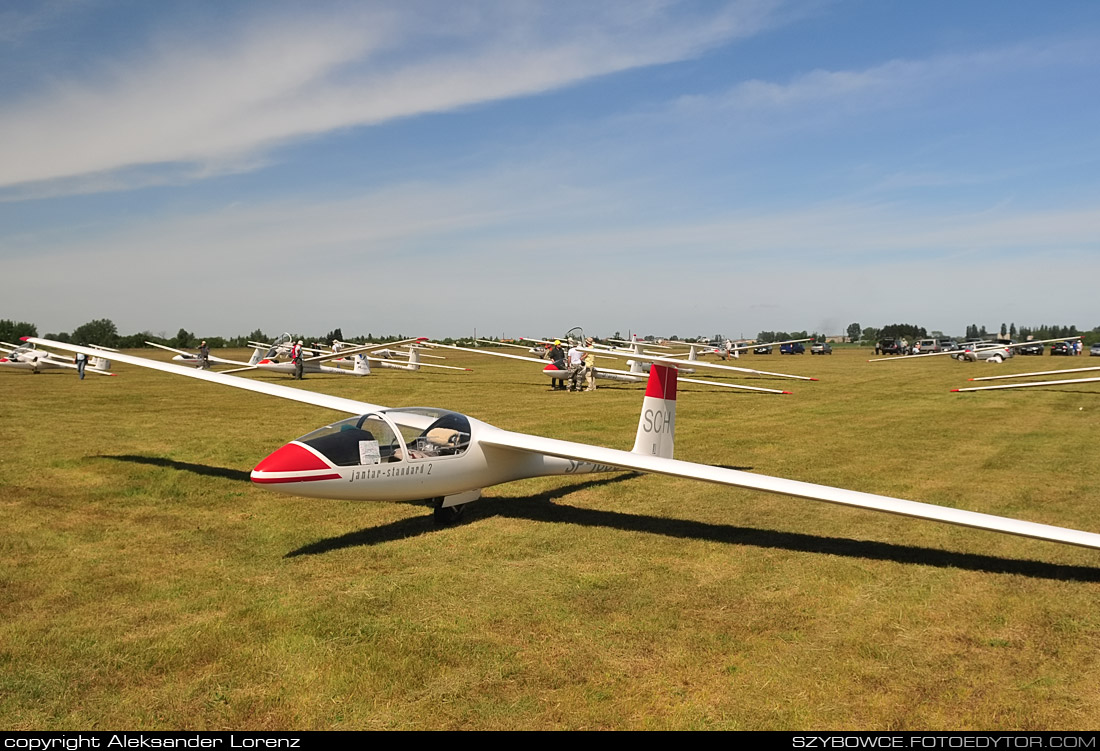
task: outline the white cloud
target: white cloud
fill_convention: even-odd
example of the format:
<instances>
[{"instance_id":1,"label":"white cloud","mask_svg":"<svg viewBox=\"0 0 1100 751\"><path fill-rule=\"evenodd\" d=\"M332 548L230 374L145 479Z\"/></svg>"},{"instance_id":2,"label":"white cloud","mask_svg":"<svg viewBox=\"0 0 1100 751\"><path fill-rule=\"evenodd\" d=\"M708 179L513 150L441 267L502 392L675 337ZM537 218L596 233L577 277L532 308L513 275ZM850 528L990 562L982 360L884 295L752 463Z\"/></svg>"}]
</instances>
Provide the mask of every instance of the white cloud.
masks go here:
<instances>
[{"instance_id":1,"label":"white cloud","mask_svg":"<svg viewBox=\"0 0 1100 751\"><path fill-rule=\"evenodd\" d=\"M1095 45L1071 40L1059 40L1016 45L968 53L941 54L922 59L895 59L862 69L835 70L817 69L797 75L784 82L754 79L742 82L720 94L684 96L673 105L674 115L700 115L710 112L735 112L742 115L783 115L794 125L807 122L803 119L807 113L817 117L849 116L854 112L926 105L930 99L941 99L963 95L964 99L981 95L992 79L1007 82L1027 72L1066 66L1085 67L1096 64L1097 56Z\"/></svg>"},{"instance_id":2,"label":"white cloud","mask_svg":"<svg viewBox=\"0 0 1100 751\"><path fill-rule=\"evenodd\" d=\"M207 43L163 37L148 49L121 59L91 61L89 74L68 77L31 97L9 102L0 111L0 187L107 172L137 165L181 162L210 164L225 160L239 163L280 142L341 129L543 91L619 71L692 56L725 39L759 28L771 3L746 3L719 7L701 15L672 15L664 3L615 3L588 13L590 3L549 14L543 5L489 3L474 14L461 5L408 6L407 16L361 9L338 18L262 18L238 34L224 31ZM402 49L417 50L413 63L402 57Z\"/></svg>"}]
</instances>

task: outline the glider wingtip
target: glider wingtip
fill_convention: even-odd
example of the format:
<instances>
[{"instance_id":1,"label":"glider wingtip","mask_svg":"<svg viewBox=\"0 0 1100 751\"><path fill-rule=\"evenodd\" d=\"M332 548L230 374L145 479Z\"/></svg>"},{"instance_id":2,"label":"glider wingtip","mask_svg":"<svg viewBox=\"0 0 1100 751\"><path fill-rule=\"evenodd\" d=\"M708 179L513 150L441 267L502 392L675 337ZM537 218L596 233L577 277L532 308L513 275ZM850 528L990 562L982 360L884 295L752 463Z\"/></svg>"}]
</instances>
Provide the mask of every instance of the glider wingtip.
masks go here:
<instances>
[{"instance_id":1,"label":"glider wingtip","mask_svg":"<svg viewBox=\"0 0 1100 751\"><path fill-rule=\"evenodd\" d=\"M23 336L19 338L21 339L20 340L25 342L30 340L30 337L28 336Z\"/></svg>"},{"instance_id":2,"label":"glider wingtip","mask_svg":"<svg viewBox=\"0 0 1100 751\"><path fill-rule=\"evenodd\" d=\"M949 390L953 393L958 392L961 390L957 388Z\"/></svg>"},{"instance_id":3,"label":"glider wingtip","mask_svg":"<svg viewBox=\"0 0 1100 751\"><path fill-rule=\"evenodd\" d=\"M815 381L815 382L820 380L817 378L811 378L808 380Z\"/></svg>"},{"instance_id":4,"label":"glider wingtip","mask_svg":"<svg viewBox=\"0 0 1100 751\"><path fill-rule=\"evenodd\" d=\"M792 393L794 392L787 391L782 391L781 394L788 395L794 394Z\"/></svg>"}]
</instances>

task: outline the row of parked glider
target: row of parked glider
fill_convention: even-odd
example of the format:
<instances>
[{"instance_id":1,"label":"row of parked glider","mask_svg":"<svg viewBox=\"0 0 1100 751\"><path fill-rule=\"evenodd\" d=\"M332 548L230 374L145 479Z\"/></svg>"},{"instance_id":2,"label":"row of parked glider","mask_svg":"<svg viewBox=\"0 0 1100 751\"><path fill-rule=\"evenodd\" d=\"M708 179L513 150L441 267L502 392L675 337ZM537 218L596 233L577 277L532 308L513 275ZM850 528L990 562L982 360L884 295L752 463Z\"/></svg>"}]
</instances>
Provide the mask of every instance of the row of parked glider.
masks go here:
<instances>
[{"instance_id":1,"label":"row of parked glider","mask_svg":"<svg viewBox=\"0 0 1100 751\"><path fill-rule=\"evenodd\" d=\"M595 473L623 470L662 474L1086 547L1100 550L1100 534L746 472L673 458L677 381L680 367L702 365L694 356L653 355L639 345L627 343L630 358L650 363L633 449L627 451L507 431L445 408L393 408L196 367L185 360L194 353L176 352L181 362L165 362L112 351L115 360L149 369L326 408L349 416L280 446L252 469L251 481L278 492L314 498L402 502L430 501L438 522L453 521L469 503L478 499L484 487L532 477ZM102 358L104 350L25 336L24 344ZM234 369L261 369L262 360L282 360L288 339L266 347L256 361ZM366 355L366 346L361 352L348 350L310 355L314 359ZM613 357L612 349L599 349L596 356ZM643 377L631 369L630 376Z\"/></svg>"},{"instance_id":2,"label":"row of parked glider","mask_svg":"<svg viewBox=\"0 0 1100 751\"><path fill-rule=\"evenodd\" d=\"M370 375L372 366L413 372L425 367L470 372L469 368L425 362L426 358L445 359L439 355L427 353L427 349L451 350L539 363L542 375L552 379L569 378L568 369L559 362L547 362L547 354L554 341L526 338L533 346L512 345L528 351L527 355L512 354L485 347L470 348L431 342L423 338L413 338L387 344L362 345L335 340L330 348L317 345L303 346L303 374ZM757 370L702 361L698 357L713 348L691 343L687 352L673 352L669 347L632 340L608 340L612 343L583 347L583 333L577 337L567 337L565 346L576 346L586 353L591 352L602 361L596 367L596 378L626 383L645 383L652 363L660 363L676 367L681 374L693 374L697 368L718 375L751 375L812 381L810 377ZM291 352L295 343L290 334L285 333L272 343L249 342L254 354L247 362L207 354L204 362L199 352L180 349L153 342L145 344L174 353L173 361L198 367L230 366L221 373L256 371L295 375ZM6 356L0 359L0 364L40 372L47 369L76 367L68 355L60 355L33 344L24 343L20 345L5 345ZM773 394L791 394L786 390L719 381L681 377L679 382ZM109 375L111 349L95 346L100 355L89 361L89 371ZM625 369L605 363L612 359L625 361ZM501 344L490 340L479 340L490 345Z\"/></svg>"}]
</instances>

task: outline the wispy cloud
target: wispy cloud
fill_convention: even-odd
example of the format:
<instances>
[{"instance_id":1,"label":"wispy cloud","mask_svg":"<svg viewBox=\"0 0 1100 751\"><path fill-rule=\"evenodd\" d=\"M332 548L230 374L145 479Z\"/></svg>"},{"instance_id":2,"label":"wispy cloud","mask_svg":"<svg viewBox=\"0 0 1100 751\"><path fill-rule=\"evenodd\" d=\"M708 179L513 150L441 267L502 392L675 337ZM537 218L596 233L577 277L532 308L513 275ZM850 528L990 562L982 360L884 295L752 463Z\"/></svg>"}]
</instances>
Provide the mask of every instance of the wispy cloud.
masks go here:
<instances>
[{"instance_id":1,"label":"wispy cloud","mask_svg":"<svg viewBox=\"0 0 1100 751\"><path fill-rule=\"evenodd\" d=\"M865 68L843 69L814 69L781 82L756 79L741 82L722 93L681 97L673 106L677 115L725 111L744 115L783 116L792 124L814 122L803 117L807 112L820 117L847 117L860 112L924 105L929 99L957 96L960 91L978 97L993 78L1008 81L1018 75L1059 66L1093 66L1100 55L1093 42L1062 39L1057 41L1033 42L962 54L942 54L920 59L894 59Z\"/></svg>"},{"instance_id":2,"label":"wispy cloud","mask_svg":"<svg viewBox=\"0 0 1100 751\"><path fill-rule=\"evenodd\" d=\"M0 112L0 187L106 173L138 165L186 163L217 171L223 161L239 164L280 143L322 133L550 90L602 75L691 56L733 36L751 33L765 23L772 2L735 3L692 13L671 14L667 3L611 3L585 14L587 3L550 14L545 6L503 2L474 6L441 4L400 6L404 11L372 11L370 6L334 17L255 18L237 33L223 31L207 44L164 35L149 47L119 58L93 60L88 74L63 79L30 97L8 102ZM411 62L400 56L397 48L416 48L421 53ZM119 177L97 178L83 185L118 185Z\"/></svg>"}]
</instances>

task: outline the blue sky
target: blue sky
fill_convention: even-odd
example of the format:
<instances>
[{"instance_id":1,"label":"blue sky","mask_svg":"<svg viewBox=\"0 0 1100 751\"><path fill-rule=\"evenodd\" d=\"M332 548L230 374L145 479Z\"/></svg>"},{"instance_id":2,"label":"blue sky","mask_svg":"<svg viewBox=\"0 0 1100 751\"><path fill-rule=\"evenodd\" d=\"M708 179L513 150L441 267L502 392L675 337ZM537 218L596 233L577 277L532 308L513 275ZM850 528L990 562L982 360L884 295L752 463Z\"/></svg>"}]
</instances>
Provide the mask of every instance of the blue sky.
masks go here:
<instances>
[{"instance_id":1,"label":"blue sky","mask_svg":"<svg viewBox=\"0 0 1100 751\"><path fill-rule=\"evenodd\" d=\"M35 322L41 333L68 331L93 318L111 318L122 332L191 330L203 335L235 335L253 330L362 333L544 335L582 324L589 332L753 335L762 330L843 331L846 326L908 322L960 335L967 325L1100 324L1094 290L1100 265L1100 2L733 1L469 2L189 2L10 0L0 7L0 269L5 282L0 317Z\"/></svg>"}]
</instances>

